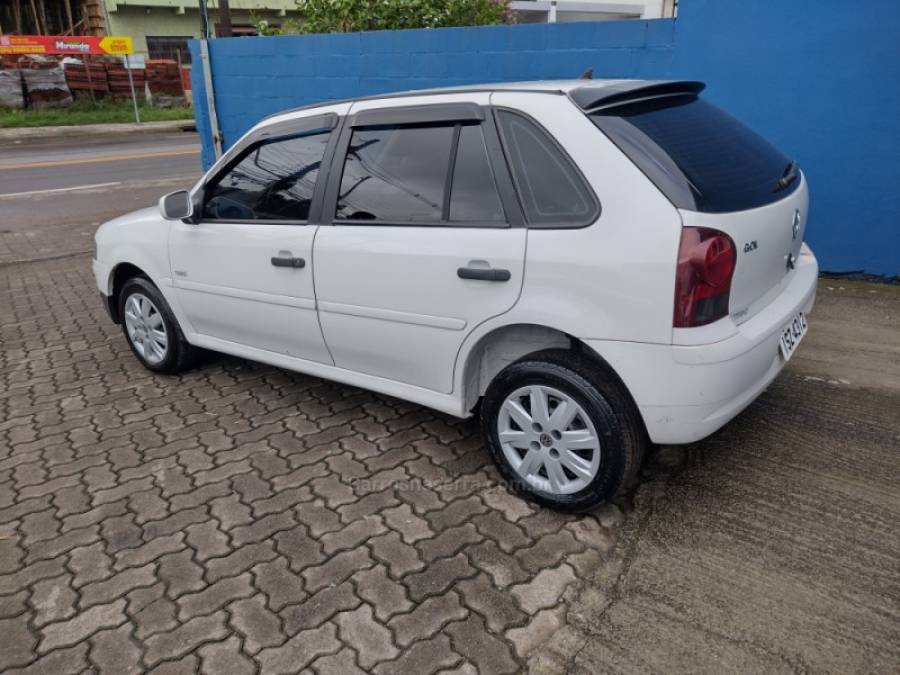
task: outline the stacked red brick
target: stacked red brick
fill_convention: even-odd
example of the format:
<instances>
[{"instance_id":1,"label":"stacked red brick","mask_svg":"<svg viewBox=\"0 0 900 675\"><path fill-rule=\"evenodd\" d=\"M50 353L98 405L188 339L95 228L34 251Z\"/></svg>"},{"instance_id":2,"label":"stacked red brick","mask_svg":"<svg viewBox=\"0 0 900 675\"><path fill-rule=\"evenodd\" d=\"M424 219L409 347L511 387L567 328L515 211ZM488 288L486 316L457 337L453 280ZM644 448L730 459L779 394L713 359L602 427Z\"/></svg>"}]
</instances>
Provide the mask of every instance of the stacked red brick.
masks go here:
<instances>
[{"instance_id":1,"label":"stacked red brick","mask_svg":"<svg viewBox=\"0 0 900 675\"><path fill-rule=\"evenodd\" d=\"M184 91L182 85L181 75L177 62L173 60L146 60L146 76L151 95L184 96Z\"/></svg>"},{"instance_id":2,"label":"stacked red brick","mask_svg":"<svg viewBox=\"0 0 900 675\"><path fill-rule=\"evenodd\" d=\"M116 98L131 97L131 91L128 74L128 70L124 66L111 63L107 65L107 73L109 81L109 90L111 95ZM146 78L146 69L132 69L131 71L135 92L139 98L143 98L144 94Z\"/></svg>"},{"instance_id":3,"label":"stacked red brick","mask_svg":"<svg viewBox=\"0 0 900 675\"><path fill-rule=\"evenodd\" d=\"M66 80L74 95L80 99L90 95L91 90L96 94L108 94L110 89L106 65L101 62L89 62L85 64L67 63L65 69Z\"/></svg>"}]
</instances>

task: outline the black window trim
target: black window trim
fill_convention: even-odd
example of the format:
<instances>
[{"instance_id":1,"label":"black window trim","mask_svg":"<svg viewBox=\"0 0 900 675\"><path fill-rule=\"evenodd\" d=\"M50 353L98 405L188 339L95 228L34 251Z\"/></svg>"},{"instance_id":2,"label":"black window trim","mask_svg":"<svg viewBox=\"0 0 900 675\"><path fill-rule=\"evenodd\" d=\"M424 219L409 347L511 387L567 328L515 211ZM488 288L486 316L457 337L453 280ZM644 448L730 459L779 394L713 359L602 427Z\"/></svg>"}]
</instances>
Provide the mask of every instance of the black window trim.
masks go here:
<instances>
[{"instance_id":1,"label":"black window trim","mask_svg":"<svg viewBox=\"0 0 900 675\"><path fill-rule=\"evenodd\" d=\"M459 102L461 103L428 104L365 109L355 113L351 113L351 127L364 127L386 125L428 124L432 123L474 121L482 121L485 115L479 106L473 103Z\"/></svg>"},{"instance_id":2,"label":"black window trim","mask_svg":"<svg viewBox=\"0 0 900 675\"><path fill-rule=\"evenodd\" d=\"M525 222L501 148L496 124L488 106L464 102L368 109L343 118L328 174L327 186L322 204L321 225L391 227L470 228L506 229L524 226ZM501 221L449 221L449 192L446 185L441 221L401 221L344 219L335 217L338 197L347 153L354 128L389 125L409 126L445 124L449 127L451 122L456 122L450 154L450 164L446 180L452 181L452 171L456 156L459 137L458 128L465 122L473 122L481 127L490 166L499 198L506 218Z\"/></svg>"},{"instance_id":3,"label":"black window trim","mask_svg":"<svg viewBox=\"0 0 900 675\"><path fill-rule=\"evenodd\" d=\"M589 215L582 221L577 221L566 223L532 223L528 222L518 185L515 185L515 175L512 169L513 164L508 151L509 143L505 138L499 120L495 120L495 125L502 144L502 154L507 166L507 171L515 188L515 198L529 229L580 229L594 225L602 214L602 205L591 184L586 178L578 165L553 135L542 124L529 114L519 109L506 106L493 106L493 118L503 112L519 116L529 122L555 147L581 184L593 207Z\"/></svg>"},{"instance_id":4,"label":"black window trim","mask_svg":"<svg viewBox=\"0 0 900 675\"><path fill-rule=\"evenodd\" d=\"M323 171L330 166L332 157L339 135L335 130L341 120L336 113L325 113L281 122L265 126L246 136L229 151L229 157L214 173L208 174L194 198L195 218L192 222L196 224L308 225L318 223L321 217L322 205L328 177L323 175ZM308 218L304 220L298 219L210 219L202 217L206 202L206 191L217 184L221 179L246 157L264 145L300 137L326 133L330 134L321 162L310 205Z\"/></svg>"}]
</instances>

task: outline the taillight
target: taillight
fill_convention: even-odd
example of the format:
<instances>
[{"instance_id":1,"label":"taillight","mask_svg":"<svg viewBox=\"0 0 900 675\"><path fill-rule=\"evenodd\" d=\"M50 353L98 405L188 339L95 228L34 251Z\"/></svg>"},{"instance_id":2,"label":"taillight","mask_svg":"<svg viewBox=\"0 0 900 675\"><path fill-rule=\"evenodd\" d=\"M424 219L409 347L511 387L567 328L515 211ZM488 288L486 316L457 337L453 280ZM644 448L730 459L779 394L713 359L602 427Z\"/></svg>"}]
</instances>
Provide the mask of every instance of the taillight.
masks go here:
<instances>
[{"instance_id":1,"label":"taillight","mask_svg":"<svg viewBox=\"0 0 900 675\"><path fill-rule=\"evenodd\" d=\"M673 326L679 328L703 326L728 315L730 288L736 261L736 248L731 238L725 233L710 228L682 227L676 274L674 315Z\"/></svg>"}]
</instances>

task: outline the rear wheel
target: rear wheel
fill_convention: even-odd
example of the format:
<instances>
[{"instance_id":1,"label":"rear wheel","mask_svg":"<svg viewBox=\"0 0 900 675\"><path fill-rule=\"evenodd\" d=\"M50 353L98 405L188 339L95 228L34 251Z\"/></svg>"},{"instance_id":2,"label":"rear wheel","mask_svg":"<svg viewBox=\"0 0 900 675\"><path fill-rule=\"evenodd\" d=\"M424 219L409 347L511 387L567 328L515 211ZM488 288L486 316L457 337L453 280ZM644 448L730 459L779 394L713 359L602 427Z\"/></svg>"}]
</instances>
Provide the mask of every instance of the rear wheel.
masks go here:
<instances>
[{"instance_id":1,"label":"rear wheel","mask_svg":"<svg viewBox=\"0 0 900 675\"><path fill-rule=\"evenodd\" d=\"M131 350L142 364L151 371L173 374L186 369L193 363L194 351L186 341L168 304L160 292L147 278L138 276L128 280L124 285L119 296L119 315L122 320L122 328Z\"/></svg>"},{"instance_id":2,"label":"rear wheel","mask_svg":"<svg viewBox=\"0 0 900 675\"><path fill-rule=\"evenodd\" d=\"M639 466L646 444L646 436L633 404L618 382L593 360L571 352L552 350L528 356L506 368L491 382L482 404L482 430L490 453L501 474L523 497L552 508L567 511L587 510L613 497L632 480Z\"/></svg>"}]
</instances>

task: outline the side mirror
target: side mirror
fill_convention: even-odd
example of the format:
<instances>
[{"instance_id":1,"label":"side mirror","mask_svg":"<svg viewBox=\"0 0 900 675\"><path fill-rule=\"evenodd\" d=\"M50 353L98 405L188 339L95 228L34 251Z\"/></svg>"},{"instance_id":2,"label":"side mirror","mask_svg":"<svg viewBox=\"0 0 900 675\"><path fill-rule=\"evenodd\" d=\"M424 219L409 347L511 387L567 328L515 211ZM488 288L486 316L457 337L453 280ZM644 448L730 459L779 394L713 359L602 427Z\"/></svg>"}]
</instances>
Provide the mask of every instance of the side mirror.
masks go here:
<instances>
[{"instance_id":1,"label":"side mirror","mask_svg":"<svg viewBox=\"0 0 900 675\"><path fill-rule=\"evenodd\" d=\"M172 220L181 220L189 218L193 215L193 205L190 194L187 190L179 190L163 196L159 202L159 208L162 215L165 219Z\"/></svg>"}]
</instances>

